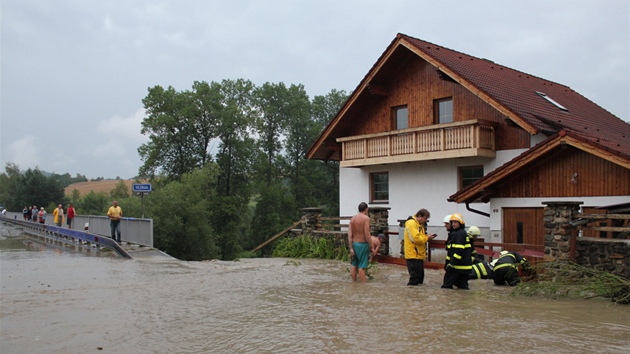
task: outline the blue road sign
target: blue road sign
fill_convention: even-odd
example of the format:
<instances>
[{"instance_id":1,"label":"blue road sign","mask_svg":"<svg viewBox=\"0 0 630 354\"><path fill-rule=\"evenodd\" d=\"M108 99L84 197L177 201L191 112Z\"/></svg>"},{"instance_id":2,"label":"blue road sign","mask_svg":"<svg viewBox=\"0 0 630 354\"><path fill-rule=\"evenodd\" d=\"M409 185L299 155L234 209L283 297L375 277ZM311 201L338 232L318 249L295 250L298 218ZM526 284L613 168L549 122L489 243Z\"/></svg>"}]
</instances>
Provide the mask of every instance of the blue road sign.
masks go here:
<instances>
[{"instance_id":1,"label":"blue road sign","mask_svg":"<svg viewBox=\"0 0 630 354\"><path fill-rule=\"evenodd\" d=\"M132 191L135 192L151 192L151 184L132 184Z\"/></svg>"}]
</instances>

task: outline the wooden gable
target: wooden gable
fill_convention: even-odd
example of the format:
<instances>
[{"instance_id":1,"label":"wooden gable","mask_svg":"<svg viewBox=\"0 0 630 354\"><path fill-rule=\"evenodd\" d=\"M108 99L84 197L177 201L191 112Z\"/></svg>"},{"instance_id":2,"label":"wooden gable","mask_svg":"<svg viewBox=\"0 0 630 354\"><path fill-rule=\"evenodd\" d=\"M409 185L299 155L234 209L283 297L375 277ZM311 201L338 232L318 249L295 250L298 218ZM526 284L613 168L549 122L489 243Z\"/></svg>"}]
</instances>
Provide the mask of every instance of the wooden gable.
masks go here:
<instances>
[{"instance_id":1,"label":"wooden gable","mask_svg":"<svg viewBox=\"0 0 630 354\"><path fill-rule=\"evenodd\" d=\"M521 128L506 121L505 115L466 87L455 81L424 58L411 50L406 45L398 44L383 55L387 58L380 60L357 88L337 115L330 123L307 154L307 158L330 160L341 160L341 148L337 139L345 137L395 131L393 109L402 106L408 106L409 128L430 126L436 124L434 108L435 99L453 98L454 123L472 120L482 120L496 123L495 127L497 136L496 149L516 149L529 147L529 133Z\"/></svg>"},{"instance_id":2,"label":"wooden gable","mask_svg":"<svg viewBox=\"0 0 630 354\"><path fill-rule=\"evenodd\" d=\"M574 197L630 195L630 159L578 136L562 131L560 133L543 142L450 197L449 200L459 203L466 203L481 199L484 203L493 198L559 197Z\"/></svg>"},{"instance_id":3,"label":"wooden gable","mask_svg":"<svg viewBox=\"0 0 630 354\"><path fill-rule=\"evenodd\" d=\"M603 109L566 86L505 67L488 60L478 58L399 33L360 83L336 116L330 122L306 154L307 159L343 160L341 144L339 138L393 131L392 107L408 104L409 114L409 127L423 127L434 123L433 112L433 100L453 96L454 121L481 120L496 122L496 150L528 148L530 135L539 133L551 135L563 130L576 132L598 144L630 156L630 125ZM564 110L553 104L546 97L562 103Z\"/></svg>"}]
</instances>

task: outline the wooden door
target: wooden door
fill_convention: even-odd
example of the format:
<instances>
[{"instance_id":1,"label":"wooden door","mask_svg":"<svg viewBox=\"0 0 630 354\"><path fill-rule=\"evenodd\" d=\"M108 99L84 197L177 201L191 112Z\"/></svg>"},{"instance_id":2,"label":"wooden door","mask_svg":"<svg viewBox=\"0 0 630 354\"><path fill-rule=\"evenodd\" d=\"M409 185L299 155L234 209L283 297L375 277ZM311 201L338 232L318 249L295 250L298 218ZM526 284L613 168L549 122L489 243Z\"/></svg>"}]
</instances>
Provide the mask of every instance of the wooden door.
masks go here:
<instances>
[{"instance_id":1,"label":"wooden door","mask_svg":"<svg viewBox=\"0 0 630 354\"><path fill-rule=\"evenodd\" d=\"M503 243L513 243L528 244L544 246L544 208L503 208Z\"/></svg>"}]
</instances>

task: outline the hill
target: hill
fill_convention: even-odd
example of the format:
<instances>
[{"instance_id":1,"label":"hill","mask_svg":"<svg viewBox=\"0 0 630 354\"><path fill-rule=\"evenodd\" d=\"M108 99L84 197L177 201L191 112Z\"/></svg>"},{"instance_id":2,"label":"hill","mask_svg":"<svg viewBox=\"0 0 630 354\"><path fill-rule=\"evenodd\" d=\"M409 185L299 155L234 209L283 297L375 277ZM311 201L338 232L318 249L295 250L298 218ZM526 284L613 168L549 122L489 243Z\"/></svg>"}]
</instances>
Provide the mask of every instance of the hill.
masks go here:
<instances>
[{"instance_id":1,"label":"hill","mask_svg":"<svg viewBox=\"0 0 630 354\"><path fill-rule=\"evenodd\" d=\"M102 192L108 193L113 190L120 180L114 180L109 180L93 181L74 183L70 185L65 188L64 192L66 196L71 196L74 189L78 190L81 196L85 196L87 194L91 191L94 191L95 193ZM123 180L126 185L131 193L132 184L134 183L134 180Z\"/></svg>"}]
</instances>

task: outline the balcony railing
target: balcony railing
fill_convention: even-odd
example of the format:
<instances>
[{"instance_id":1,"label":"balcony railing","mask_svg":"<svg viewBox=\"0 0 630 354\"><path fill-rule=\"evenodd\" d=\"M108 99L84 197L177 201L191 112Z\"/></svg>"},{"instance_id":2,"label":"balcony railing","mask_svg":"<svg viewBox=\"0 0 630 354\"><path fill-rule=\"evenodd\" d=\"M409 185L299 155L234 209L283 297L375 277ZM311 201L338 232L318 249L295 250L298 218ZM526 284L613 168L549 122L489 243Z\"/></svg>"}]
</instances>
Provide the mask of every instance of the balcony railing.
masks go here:
<instances>
[{"instance_id":1,"label":"balcony railing","mask_svg":"<svg viewBox=\"0 0 630 354\"><path fill-rule=\"evenodd\" d=\"M493 122L481 120L468 120L468 121L419 127L380 133L338 138L337 141L342 143L342 157L341 166L346 167L440 159L478 156L495 157L495 131Z\"/></svg>"}]
</instances>

